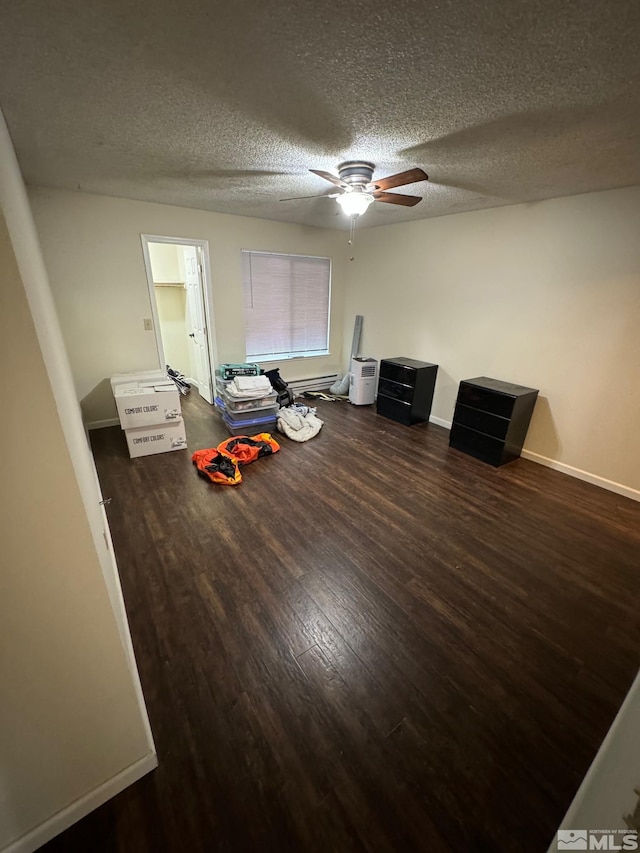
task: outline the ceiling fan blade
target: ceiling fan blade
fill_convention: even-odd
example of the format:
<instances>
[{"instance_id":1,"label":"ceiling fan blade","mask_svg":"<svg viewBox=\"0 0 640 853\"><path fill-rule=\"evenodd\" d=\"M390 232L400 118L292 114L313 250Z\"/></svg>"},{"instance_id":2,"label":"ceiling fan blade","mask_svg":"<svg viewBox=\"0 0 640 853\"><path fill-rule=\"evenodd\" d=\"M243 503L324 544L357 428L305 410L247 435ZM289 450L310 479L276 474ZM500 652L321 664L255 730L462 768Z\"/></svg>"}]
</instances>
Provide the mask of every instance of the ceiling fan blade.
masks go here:
<instances>
[{"instance_id":1,"label":"ceiling fan blade","mask_svg":"<svg viewBox=\"0 0 640 853\"><path fill-rule=\"evenodd\" d=\"M367 191L376 190L385 190L400 186L406 185L411 183L428 180L428 176L421 168L414 168L385 178L377 179L369 183L366 188Z\"/></svg>"},{"instance_id":2,"label":"ceiling fan blade","mask_svg":"<svg viewBox=\"0 0 640 853\"><path fill-rule=\"evenodd\" d=\"M382 192L374 192L373 196L376 201L390 203L405 206L413 206L419 203L423 198L411 195Z\"/></svg>"},{"instance_id":3,"label":"ceiling fan blade","mask_svg":"<svg viewBox=\"0 0 640 853\"><path fill-rule=\"evenodd\" d=\"M337 198L342 193L336 193L309 195L311 196L296 197L292 197L280 199L281 202L295 200L303 199L320 198L322 197L327 198Z\"/></svg>"},{"instance_id":4,"label":"ceiling fan blade","mask_svg":"<svg viewBox=\"0 0 640 853\"><path fill-rule=\"evenodd\" d=\"M332 174L325 171L310 169L309 171L321 177L337 186L344 188L348 186L348 185L338 177Z\"/></svg>"}]
</instances>

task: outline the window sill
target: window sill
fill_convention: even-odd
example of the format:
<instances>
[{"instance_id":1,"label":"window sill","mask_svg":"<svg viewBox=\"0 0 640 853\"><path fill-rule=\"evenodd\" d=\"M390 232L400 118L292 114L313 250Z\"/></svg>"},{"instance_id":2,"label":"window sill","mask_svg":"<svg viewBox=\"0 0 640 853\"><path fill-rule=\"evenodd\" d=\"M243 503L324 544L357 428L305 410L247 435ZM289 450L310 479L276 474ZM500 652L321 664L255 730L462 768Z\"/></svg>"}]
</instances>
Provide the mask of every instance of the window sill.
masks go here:
<instances>
[{"instance_id":1,"label":"window sill","mask_svg":"<svg viewBox=\"0 0 640 853\"><path fill-rule=\"evenodd\" d=\"M317 353L306 355L276 355L268 357L247 357L247 362L260 364L267 363L285 361L290 361L305 360L330 357L331 353L327 351L322 353Z\"/></svg>"}]
</instances>

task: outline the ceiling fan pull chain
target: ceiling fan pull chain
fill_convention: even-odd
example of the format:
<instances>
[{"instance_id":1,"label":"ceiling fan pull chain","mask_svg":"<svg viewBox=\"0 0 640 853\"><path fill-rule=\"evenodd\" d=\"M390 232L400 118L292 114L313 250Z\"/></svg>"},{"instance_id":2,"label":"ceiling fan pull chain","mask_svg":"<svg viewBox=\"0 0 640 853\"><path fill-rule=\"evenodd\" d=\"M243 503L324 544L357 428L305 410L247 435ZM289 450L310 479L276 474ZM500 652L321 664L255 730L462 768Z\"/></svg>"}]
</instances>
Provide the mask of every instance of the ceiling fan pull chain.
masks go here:
<instances>
[{"instance_id":1,"label":"ceiling fan pull chain","mask_svg":"<svg viewBox=\"0 0 640 853\"><path fill-rule=\"evenodd\" d=\"M348 244L353 248L355 240L356 216L350 216L350 234ZM353 254L350 258L350 261L354 261L354 257Z\"/></svg>"}]
</instances>

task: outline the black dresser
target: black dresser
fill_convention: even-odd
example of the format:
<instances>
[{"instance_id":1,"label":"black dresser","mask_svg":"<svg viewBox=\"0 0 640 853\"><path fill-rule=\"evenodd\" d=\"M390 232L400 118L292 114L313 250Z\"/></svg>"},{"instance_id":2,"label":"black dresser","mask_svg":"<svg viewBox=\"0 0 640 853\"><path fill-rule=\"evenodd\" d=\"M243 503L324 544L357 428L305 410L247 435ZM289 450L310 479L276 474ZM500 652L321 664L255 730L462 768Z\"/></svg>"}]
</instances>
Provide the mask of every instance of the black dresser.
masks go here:
<instances>
[{"instance_id":1,"label":"black dresser","mask_svg":"<svg viewBox=\"0 0 640 853\"><path fill-rule=\"evenodd\" d=\"M427 363L404 357L389 358L380 361L379 380L377 394L377 413L406 425L412 425L429 419L432 404L438 365Z\"/></svg>"},{"instance_id":2,"label":"black dresser","mask_svg":"<svg viewBox=\"0 0 640 853\"><path fill-rule=\"evenodd\" d=\"M463 380L460 385L450 435L449 445L497 467L512 461L520 456L539 390L485 377Z\"/></svg>"}]
</instances>

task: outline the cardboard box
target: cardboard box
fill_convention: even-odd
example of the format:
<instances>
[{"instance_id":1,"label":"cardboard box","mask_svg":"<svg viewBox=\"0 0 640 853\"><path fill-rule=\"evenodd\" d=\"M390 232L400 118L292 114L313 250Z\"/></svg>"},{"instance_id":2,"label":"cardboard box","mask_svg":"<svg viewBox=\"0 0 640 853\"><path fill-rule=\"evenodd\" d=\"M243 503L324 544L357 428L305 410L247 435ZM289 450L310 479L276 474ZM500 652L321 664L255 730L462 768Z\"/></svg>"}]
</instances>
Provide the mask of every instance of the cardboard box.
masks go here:
<instances>
[{"instance_id":1,"label":"cardboard box","mask_svg":"<svg viewBox=\"0 0 640 853\"><path fill-rule=\"evenodd\" d=\"M188 448L187 447L185 428L183 421L124 430L131 459L134 458Z\"/></svg>"},{"instance_id":2,"label":"cardboard box","mask_svg":"<svg viewBox=\"0 0 640 853\"><path fill-rule=\"evenodd\" d=\"M120 385L127 384L160 384L168 382L166 372L159 369L143 371L113 375L110 380L112 391L115 396L115 388Z\"/></svg>"},{"instance_id":3,"label":"cardboard box","mask_svg":"<svg viewBox=\"0 0 640 853\"><path fill-rule=\"evenodd\" d=\"M179 392L173 383L161 385L149 385L130 383L126 383L115 386L114 396L122 430L168 423L182 422Z\"/></svg>"}]
</instances>

